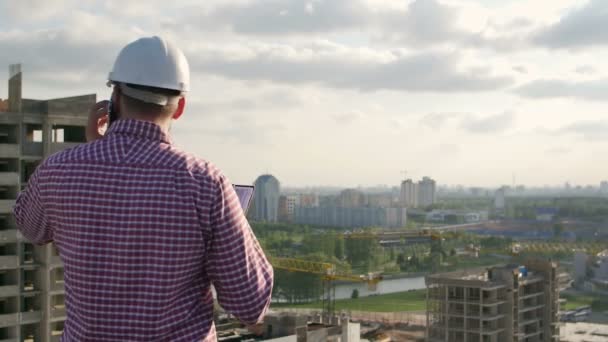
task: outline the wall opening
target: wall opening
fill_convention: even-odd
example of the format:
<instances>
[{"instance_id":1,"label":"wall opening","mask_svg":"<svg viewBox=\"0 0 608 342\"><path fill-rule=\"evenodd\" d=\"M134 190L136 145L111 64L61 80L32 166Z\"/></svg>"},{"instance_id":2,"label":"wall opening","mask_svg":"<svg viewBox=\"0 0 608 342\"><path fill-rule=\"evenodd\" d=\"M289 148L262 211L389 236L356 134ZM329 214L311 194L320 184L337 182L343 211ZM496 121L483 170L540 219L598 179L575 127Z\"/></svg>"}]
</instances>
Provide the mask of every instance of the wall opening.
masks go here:
<instances>
[{"instance_id":1,"label":"wall opening","mask_svg":"<svg viewBox=\"0 0 608 342\"><path fill-rule=\"evenodd\" d=\"M34 270L23 270L22 277L22 287L23 285L22 291L25 292L31 292L36 290L35 283L36 285L36 271Z\"/></svg>"},{"instance_id":2,"label":"wall opening","mask_svg":"<svg viewBox=\"0 0 608 342\"><path fill-rule=\"evenodd\" d=\"M61 336L64 329L64 322L56 322L51 325L51 336L54 337L59 337Z\"/></svg>"},{"instance_id":3,"label":"wall opening","mask_svg":"<svg viewBox=\"0 0 608 342\"><path fill-rule=\"evenodd\" d=\"M30 243L24 243L23 246L22 260L21 260L23 265L32 264L34 264L35 260L35 251L34 246Z\"/></svg>"},{"instance_id":4,"label":"wall opening","mask_svg":"<svg viewBox=\"0 0 608 342\"><path fill-rule=\"evenodd\" d=\"M19 192L19 187L17 186L0 186L0 200L11 200L16 199Z\"/></svg>"},{"instance_id":5,"label":"wall opening","mask_svg":"<svg viewBox=\"0 0 608 342\"><path fill-rule=\"evenodd\" d=\"M52 269L51 274L51 284L52 288L62 288L64 285L65 280L64 279L64 269L61 267L56 268Z\"/></svg>"},{"instance_id":6,"label":"wall opening","mask_svg":"<svg viewBox=\"0 0 608 342\"><path fill-rule=\"evenodd\" d=\"M21 326L21 340L24 342L33 342L40 341L41 339L39 328L39 326L35 324L30 324L32 325L25 325Z\"/></svg>"},{"instance_id":7,"label":"wall opening","mask_svg":"<svg viewBox=\"0 0 608 342\"><path fill-rule=\"evenodd\" d=\"M17 307L17 297L8 297L6 298L1 298L0 301L0 314L3 315L14 314L18 312Z\"/></svg>"},{"instance_id":8,"label":"wall opening","mask_svg":"<svg viewBox=\"0 0 608 342\"><path fill-rule=\"evenodd\" d=\"M35 160L31 161L22 161L21 176L21 181L23 186L25 186L29 180L29 179L36 169L40 163L42 161L38 160Z\"/></svg>"},{"instance_id":9,"label":"wall opening","mask_svg":"<svg viewBox=\"0 0 608 342\"><path fill-rule=\"evenodd\" d=\"M52 128L52 133L51 138L53 143L81 143L86 141L85 127L81 126L59 125L54 125Z\"/></svg>"},{"instance_id":10,"label":"wall opening","mask_svg":"<svg viewBox=\"0 0 608 342\"><path fill-rule=\"evenodd\" d=\"M16 256L17 254L17 244L15 243L10 244L0 245L0 256Z\"/></svg>"},{"instance_id":11,"label":"wall opening","mask_svg":"<svg viewBox=\"0 0 608 342\"><path fill-rule=\"evenodd\" d=\"M25 126L26 132L26 142L30 142L41 143L43 140L43 136L42 125L36 124L28 124Z\"/></svg>"},{"instance_id":12,"label":"wall opening","mask_svg":"<svg viewBox=\"0 0 608 342\"><path fill-rule=\"evenodd\" d=\"M16 125L0 125L0 144L17 144L18 142L18 126Z\"/></svg>"},{"instance_id":13,"label":"wall opening","mask_svg":"<svg viewBox=\"0 0 608 342\"><path fill-rule=\"evenodd\" d=\"M0 158L0 172L18 172L19 168L19 161L18 159L14 159Z\"/></svg>"},{"instance_id":14,"label":"wall opening","mask_svg":"<svg viewBox=\"0 0 608 342\"><path fill-rule=\"evenodd\" d=\"M31 312L40 311L41 306L39 296L32 296L26 297L28 296L24 297L23 296L22 302L21 300L22 306L21 311L24 312Z\"/></svg>"},{"instance_id":15,"label":"wall opening","mask_svg":"<svg viewBox=\"0 0 608 342\"><path fill-rule=\"evenodd\" d=\"M17 286L18 284L18 275L17 270L7 270L3 271L0 271L0 285L3 286Z\"/></svg>"},{"instance_id":16,"label":"wall opening","mask_svg":"<svg viewBox=\"0 0 608 342\"><path fill-rule=\"evenodd\" d=\"M9 340L17 338L18 327L6 327L4 328L0 328L0 340Z\"/></svg>"},{"instance_id":17,"label":"wall opening","mask_svg":"<svg viewBox=\"0 0 608 342\"><path fill-rule=\"evenodd\" d=\"M4 230L8 230L15 229L16 225L14 219L11 215L0 215L0 231Z\"/></svg>"}]
</instances>

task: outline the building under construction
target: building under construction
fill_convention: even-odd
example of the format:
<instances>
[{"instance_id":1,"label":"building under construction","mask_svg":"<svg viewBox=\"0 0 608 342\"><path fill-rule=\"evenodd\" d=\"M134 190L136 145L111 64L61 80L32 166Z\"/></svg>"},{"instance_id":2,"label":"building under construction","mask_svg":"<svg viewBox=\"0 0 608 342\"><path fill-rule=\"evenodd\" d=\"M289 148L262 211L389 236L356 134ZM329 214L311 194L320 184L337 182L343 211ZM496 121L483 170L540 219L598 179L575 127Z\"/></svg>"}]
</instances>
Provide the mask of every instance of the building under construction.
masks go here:
<instances>
[{"instance_id":1,"label":"building under construction","mask_svg":"<svg viewBox=\"0 0 608 342\"><path fill-rule=\"evenodd\" d=\"M426 280L427 290L427 341L472 342L521 342L559 341L559 321L558 317L560 280L557 271L557 264L551 261L531 260L518 265L512 265L482 270L446 273L427 276Z\"/></svg>"},{"instance_id":2,"label":"building under construction","mask_svg":"<svg viewBox=\"0 0 608 342\"><path fill-rule=\"evenodd\" d=\"M88 110L96 101L96 95L90 95L48 100L35 100L22 98L22 75L20 65L11 65L9 69L8 100L0 100L0 342L35 341L59 341L66 315L64 303L63 266L56 250L52 244L44 246L34 246L24 240L17 230L11 213L17 194L27 183L29 177L44 158L63 149L74 146L85 141L85 131Z\"/></svg>"}]
</instances>

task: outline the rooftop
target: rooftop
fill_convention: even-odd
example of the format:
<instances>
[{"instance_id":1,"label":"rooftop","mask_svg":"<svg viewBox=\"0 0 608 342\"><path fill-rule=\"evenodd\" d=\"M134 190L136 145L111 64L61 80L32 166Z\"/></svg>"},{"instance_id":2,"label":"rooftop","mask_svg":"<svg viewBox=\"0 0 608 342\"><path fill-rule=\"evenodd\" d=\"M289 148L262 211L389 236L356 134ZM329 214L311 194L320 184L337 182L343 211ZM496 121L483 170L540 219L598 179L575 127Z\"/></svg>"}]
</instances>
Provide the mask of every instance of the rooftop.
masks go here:
<instances>
[{"instance_id":1,"label":"rooftop","mask_svg":"<svg viewBox=\"0 0 608 342\"><path fill-rule=\"evenodd\" d=\"M587 323L566 323L561 326L560 333L560 341L563 342L604 342L608 340L608 325Z\"/></svg>"}]
</instances>

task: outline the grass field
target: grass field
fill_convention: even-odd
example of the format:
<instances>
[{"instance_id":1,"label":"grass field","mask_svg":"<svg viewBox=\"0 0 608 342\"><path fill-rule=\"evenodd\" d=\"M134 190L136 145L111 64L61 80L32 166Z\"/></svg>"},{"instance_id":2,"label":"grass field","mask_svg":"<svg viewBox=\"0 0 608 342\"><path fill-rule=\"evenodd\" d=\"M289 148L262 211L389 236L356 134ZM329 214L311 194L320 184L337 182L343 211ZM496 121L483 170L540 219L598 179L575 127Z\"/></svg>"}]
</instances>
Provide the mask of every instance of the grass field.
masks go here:
<instances>
[{"instance_id":1,"label":"grass field","mask_svg":"<svg viewBox=\"0 0 608 342\"><path fill-rule=\"evenodd\" d=\"M566 310L570 310L575 309L582 306L590 306L594 312L602 312L608 310L608 299L598 295L597 296L584 294L577 295L571 294L563 294L562 297L567 300L565 305L562 306L562 309Z\"/></svg>"},{"instance_id":2,"label":"grass field","mask_svg":"<svg viewBox=\"0 0 608 342\"><path fill-rule=\"evenodd\" d=\"M336 310L346 310L376 312L394 312L417 311L422 311L426 310L426 290L417 290L413 291L403 292L351 299L336 300ZM296 305L292 304L281 304L273 305L273 307L307 308L308 309L322 309L322 302Z\"/></svg>"}]
</instances>

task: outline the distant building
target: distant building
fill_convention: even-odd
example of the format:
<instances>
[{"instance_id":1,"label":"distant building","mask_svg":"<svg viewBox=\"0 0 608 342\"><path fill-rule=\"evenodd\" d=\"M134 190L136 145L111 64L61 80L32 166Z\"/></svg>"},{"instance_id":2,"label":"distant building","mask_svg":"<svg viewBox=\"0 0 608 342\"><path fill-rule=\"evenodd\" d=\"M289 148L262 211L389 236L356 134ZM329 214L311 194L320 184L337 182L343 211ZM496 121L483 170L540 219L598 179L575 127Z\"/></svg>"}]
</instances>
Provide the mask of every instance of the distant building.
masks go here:
<instances>
[{"instance_id":1,"label":"distant building","mask_svg":"<svg viewBox=\"0 0 608 342\"><path fill-rule=\"evenodd\" d=\"M474 271L469 270L426 276L427 294L427 341L475 341L508 342L517 341L558 342L559 338L559 293L561 286L556 263L547 261L529 260L520 265L512 265Z\"/></svg>"},{"instance_id":2,"label":"distant building","mask_svg":"<svg viewBox=\"0 0 608 342\"><path fill-rule=\"evenodd\" d=\"M361 207L365 205L365 194L358 190L354 189L347 189L342 191L339 195L337 200L339 207L350 208Z\"/></svg>"},{"instance_id":3,"label":"distant building","mask_svg":"<svg viewBox=\"0 0 608 342\"><path fill-rule=\"evenodd\" d=\"M543 222L553 222L558 214L558 209L556 208L536 208L536 221Z\"/></svg>"},{"instance_id":4,"label":"distant building","mask_svg":"<svg viewBox=\"0 0 608 342\"><path fill-rule=\"evenodd\" d=\"M574 280L576 284L582 284L587 276L587 272L589 257L585 252L577 251L574 255Z\"/></svg>"},{"instance_id":5,"label":"distant building","mask_svg":"<svg viewBox=\"0 0 608 342\"><path fill-rule=\"evenodd\" d=\"M290 222L294 220L295 216L295 211L296 207L300 206L300 196L298 195L288 195L287 197L286 195L286 200L287 218Z\"/></svg>"},{"instance_id":6,"label":"distant building","mask_svg":"<svg viewBox=\"0 0 608 342\"><path fill-rule=\"evenodd\" d=\"M426 214L426 220L432 222L436 222L457 224L474 223L483 221L488 219L488 215L487 211L477 211L445 210L433 210Z\"/></svg>"},{"instance_id":7,"label":"distant building","mask_svg":"<svg viewBox=\"0 0 608 342\"><path fill-rule=\"evenodd\" d=\"M278 222L279 210L280 183L273 175L262 175L255 180L255 191L253 205L253 213L252 218L257 221L274 222Z\"/></svg>"},{"instance_id":8,"label":"distant building","mask_svg":"<svg viewBox=\"0 0 608 342\"><path fill-rule=\"evenodd\" d=\"M577 280L580 286L582 280L583 288L588 291L594 292L606 295L608 295L608 250L606 250L591 256L580 252L575 254L575 280Z\"/></svg>"},{"instance_id":9,"label":"distant building","mask_svg":"<svg viewBox=\"0 0 608 342\"><path fill-rule=\"evenodd\" d=\"M278 214L278 221L281 222L287 222L289 221L287 205L287 196L280 195L279 199Z\"/></svg>"},{"instance_id":10,"label":"distant building","mask_svg":"<svg viewBox=\"0 0 608 342\"><path fill-rule=\"evenodd\" d=\"M432 205L436 203L436 182L432 179L428 177L424 177L418 184L419 195L418 200L418 205L424 208Z\"/></svg>"},{"instance_id":11,"label":"distant building","mask_svg":"<svg viewBox=\"0 0 608 342\"><path fill-rule=\"evenodd\" d=\"M393 201L393 197L391 193L384 193L380 194L368 194L366 197L366 206L371 207L375 207L388 208L393 206L394 205Z\"/></svg>"},{"instance_id":12,"label":"distant building","mask_svg":"<svg viewBox=\"0 0 608 342\"><path fill-rule=\"evenodd\" d=\"M401 205L407 208L418 208L418 197L419 195L418 184L413 182L410 178L401 182L400 201Z\"/></svg>"},{"instance_id":13,"label":"distant building","mask_svg":"<svg viewBox=\"0 0 608 342\"><path fill-rule=\"evenodd\" d=\"M506 202L505 198L506 194L506 190L505 187L502 187L496 191L494 201L494 206L495 210L499 213L504 213L506 206Z\"/></svg>"},{"instance_id":14,"label":"distant building","mask_svg":"<svg viewBox=\"0 0 608 342\"><path fill-rule=\"evenodd\" d=\"M402 228L407 224L407 212L406 208L390 208L368 207L349 207L326 206L324 207L309 208L303 207L297 207L295 211L295 222L299 224L315 225L319 226L332 227L359 228L368 227Z\"/></svg>"},{"instance_id":15,"label":"distant building","mask_svg":"<svg viewBox=\"0 0 608 342\"><path fill-rule=\"evenodd\" d=\"M299 195L300 201L299 199L300 204L299 205L303 207L318 207L319 205L319 196L316 194L301 194Z\"/></svg>"},{"instance_id":16,"label":"distant building","mask_svg":"<svg viewBox=\"0 0 608 342\"><path fill-rule=\"evenodd\" d=\"M600 193L606 195L608 195L608 181L602 181L600 184Z\"/></svg>"}]
</instances>

